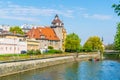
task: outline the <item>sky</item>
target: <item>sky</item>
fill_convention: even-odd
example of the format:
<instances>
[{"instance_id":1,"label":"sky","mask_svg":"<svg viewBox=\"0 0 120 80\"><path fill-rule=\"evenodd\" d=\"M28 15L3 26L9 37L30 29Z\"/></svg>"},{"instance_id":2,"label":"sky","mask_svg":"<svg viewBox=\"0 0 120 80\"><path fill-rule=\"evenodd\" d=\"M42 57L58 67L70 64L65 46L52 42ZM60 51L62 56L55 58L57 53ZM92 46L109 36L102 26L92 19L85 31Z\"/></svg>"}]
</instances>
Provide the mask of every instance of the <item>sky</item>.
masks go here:
<instances>
[{"instance_id":1,"label":"sky","mask_svg":"<svg viewBox=\"0 0 120 80\"><path fill-rule=\"evenodd\" d=\"M59 17L64 24L64 26L68 34L73 32L80 36L81 42L82 46L90 36L99 36L101 39L103 36L104 44L109 44L113 43L115 34L116 34L116 28L119 21L120 23L120 16L119 18L112 7L112 4L117 3L120 1L118 0L0 0L0 25L4 24L7 25L19 25L28 24L44 26L50 26L52 21L53 20L55 15L58 14Z\"/></svg>"}]
</instances>

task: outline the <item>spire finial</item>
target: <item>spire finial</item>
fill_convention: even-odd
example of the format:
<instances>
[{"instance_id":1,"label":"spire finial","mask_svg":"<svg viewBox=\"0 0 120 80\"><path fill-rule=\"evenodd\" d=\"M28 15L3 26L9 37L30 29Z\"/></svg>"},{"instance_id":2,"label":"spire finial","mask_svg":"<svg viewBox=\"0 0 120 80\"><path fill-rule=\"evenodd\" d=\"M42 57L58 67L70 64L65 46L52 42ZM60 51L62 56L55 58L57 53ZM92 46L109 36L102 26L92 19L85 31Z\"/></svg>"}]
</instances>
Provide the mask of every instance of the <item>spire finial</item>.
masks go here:
<instances>
[{"instance_id":1,"label":"spire finial","mask_svg":"<svg viewBox=\"0 0 120 80\"><path fill-rule=\"evenodd\" d=\"M57 15L56 13L55 18L58 17L58 13Z\"/></svg>"}]
</instances>

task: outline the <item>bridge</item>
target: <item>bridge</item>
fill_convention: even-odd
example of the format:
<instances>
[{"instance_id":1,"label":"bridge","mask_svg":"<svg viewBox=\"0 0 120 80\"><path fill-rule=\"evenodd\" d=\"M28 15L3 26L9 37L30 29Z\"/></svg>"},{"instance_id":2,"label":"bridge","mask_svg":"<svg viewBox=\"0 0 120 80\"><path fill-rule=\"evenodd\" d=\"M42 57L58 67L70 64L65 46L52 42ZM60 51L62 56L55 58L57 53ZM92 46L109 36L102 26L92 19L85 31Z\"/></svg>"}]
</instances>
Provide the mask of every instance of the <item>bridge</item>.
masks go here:
<instances>
[{"instance_id":1,"label":"bridge","mask_svg":"<svg viewBox=\"0 0 120 80\"><path fill-rule=\"evenodd\" d=\"M120 52L115 50L105 50L104 53L107 54L120 54Z\"/></svg>"}]
</instances>

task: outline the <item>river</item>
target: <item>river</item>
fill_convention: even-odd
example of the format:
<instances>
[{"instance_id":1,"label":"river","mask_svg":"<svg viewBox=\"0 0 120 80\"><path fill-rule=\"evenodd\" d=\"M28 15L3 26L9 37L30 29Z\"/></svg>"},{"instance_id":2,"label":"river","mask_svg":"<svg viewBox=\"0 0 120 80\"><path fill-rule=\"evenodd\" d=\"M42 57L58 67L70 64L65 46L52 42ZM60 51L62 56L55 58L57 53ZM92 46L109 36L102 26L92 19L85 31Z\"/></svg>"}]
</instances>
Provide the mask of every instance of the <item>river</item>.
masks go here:
<instances>
[{"instance_id":1,"label":"river","mask_svg":"<svg viewBox=\"0 0 120 80\"><path fill-rule=\"evenodd\" d=\"M101 61L94 62L88 61L84 61L71 63L63 64L58 65L44 68L40 69L33 70L21 73L16 74L3 77L0 78L0 80L120 80L120 62L115 60L105 60Z\"/></svg>"}]
</instances>

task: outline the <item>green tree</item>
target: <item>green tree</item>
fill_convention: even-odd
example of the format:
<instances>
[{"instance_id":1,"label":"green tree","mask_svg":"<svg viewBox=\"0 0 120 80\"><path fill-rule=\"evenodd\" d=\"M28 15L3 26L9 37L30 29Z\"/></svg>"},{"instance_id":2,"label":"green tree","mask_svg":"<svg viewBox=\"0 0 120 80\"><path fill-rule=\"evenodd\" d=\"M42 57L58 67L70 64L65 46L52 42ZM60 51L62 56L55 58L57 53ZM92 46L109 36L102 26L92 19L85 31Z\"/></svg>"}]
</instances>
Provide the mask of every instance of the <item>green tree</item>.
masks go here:
<instances>
[{"instance_id":1,"label":"green tree","mask_svg":"<svg viewBox=\"0 0 120 80\"><path fill-rule=\"evenodd\" d=\"M112 6L114 9L115 13L119 14L117 15L120 16L120 0L118 4L113 4Z\"/></svg>"},{"instance_id":2,"label":"green tree","mask_svg":"<svg viewBox=\"0 0 120 80\"><path fill-rule=\"evenodd\" d=\"M23 36L24 33L20 27L18 26L13 26L15 27L10 27L10 32L18 34L22 34Z\"/></svg>"},{"instance_id":3,"label":"green tree","mask_svg":"<svg viewBox=\"0 0 120 80\"><path fill-rule=\"evenodd\" d=\"M99 50L103 52L103 46L102 41L98 36L95 36L91 37L87 40L83 46L83 49L86 51L98 51Z\"/></svg>"},{"instance_id":4,"label":"green tree","mask_svg":"<svg viewBox=\"0 0 120 80\"><path fill-rule=\"evenodd\" d=\"M110 44L105 45L105 49L108 50L114 50L114 43Z\"/></svg>"},{"instance_id":5,"label":"green tree","mask_svg":"<svg viewBox=\"0 0 120 80\"><path fill-rule=\"evenodd\" d=\"M80 44L81 40L77 34L73 33L69 34L68 34L65 41L65 50L71 52L75 52L80 48Z\"/></svg>"},{"instance_id":6,"label":"green tree","mask_svg":"<svg viewBox=\"0 0 120 80\"><path fill-rule=\"evenodd\" d=\"M119 22L117 26L117 30L116 34L114 38L114 42L115 48L116 50L120 50L120 24Z\"/></svg>"}]
</instances>

